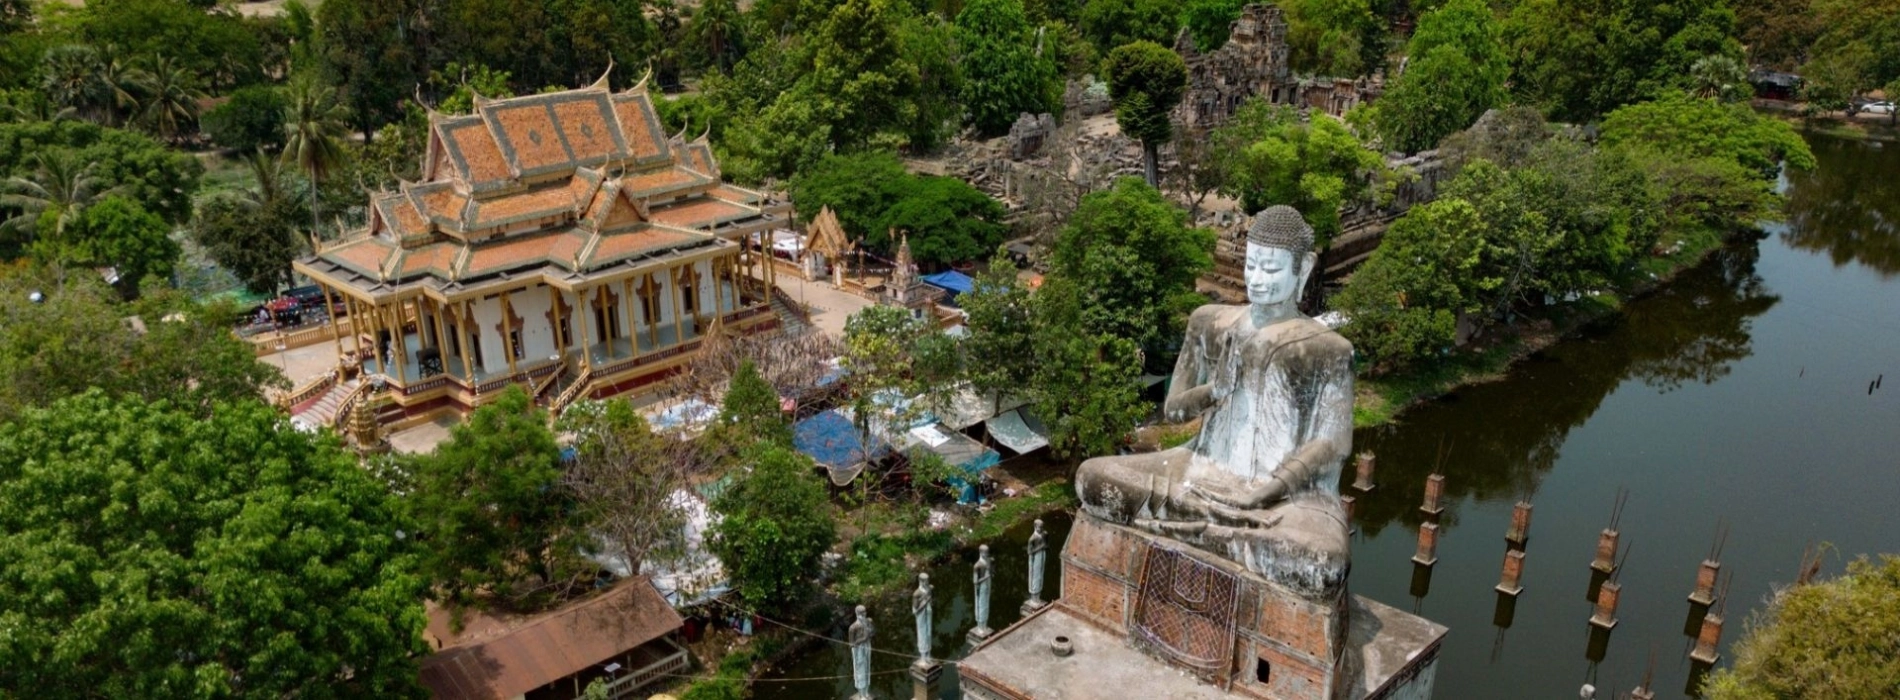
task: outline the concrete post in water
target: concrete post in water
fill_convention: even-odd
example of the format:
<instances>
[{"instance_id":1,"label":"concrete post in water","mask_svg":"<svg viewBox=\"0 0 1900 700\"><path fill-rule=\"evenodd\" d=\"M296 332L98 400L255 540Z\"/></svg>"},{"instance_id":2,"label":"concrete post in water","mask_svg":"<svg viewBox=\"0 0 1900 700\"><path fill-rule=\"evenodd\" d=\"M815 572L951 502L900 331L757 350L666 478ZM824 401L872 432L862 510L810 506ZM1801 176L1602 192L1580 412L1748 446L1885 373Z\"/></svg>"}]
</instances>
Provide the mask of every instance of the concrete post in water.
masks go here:
<instances>
[{"instance_id":1,"label":"concrete post in water","mask_svg":"<svg viewBox=\"0 0 1900 700\"><path fill-rule=\"evenodd\" d=\"M1435 552L1438 535L1438 524L1428 522L1421 525L1419 531L1417 551L1412 559L1415 563L1429 567L1435 565L1437 559Z\"/></svg>"},{"instance_id":2,"label":"concrete post in water","mask_svg":"<svg viewBox=\"0 0 1900 700\"><path fill-rule=\"evenodd\" d=\"M1705 616L1693 650L1690 655L1693 660L1710 665L1717 663L1721 658L1717 650L1719 645L1725 621L1724 616L1718 613L1712 612Z\"/></svg>"},{"instance_id":3,"label":"concrete post in water","mask_svg":"<svg viewBox=\"0 0 1900 700\"><path fill-rule=\"evenodd\" d=\"M1620 584L1614 581L1604 583L1599 589L1596 604L1595 612L1589 621L1591 625L1607 630L1614 628L1617 624L1616 611L1620 596Z\"/></svg>"},{"instance_id":4,"label":"concrete post in water","mask_svg":"<svg viewBox=\"0 0 1900 700\"><path fill-rule=\"evenodd\" d=\"M1638 686L1630 692L1630 700L1654 700L1655 696L1654 692L1645 686Z\"/></svg>"},{"instance_id":5,"label":"concrete post in water","mask_svg":"<svg viewBox=\"0 0 1900 700\"><path fill-rule=\"evenodd\" d=\"M1442 474L1434 473L1428 477L1425 490L1424 502L1421 506L1420 510L1430 516L1437 517L1442 513L1443 508L1440 502L1443 494L1445 478Z\"/></svg>"},{"instance_id":6,"label":"concrete post in water","mask_svg":"<svg viewBox=\"0 0 1900 700\"><path fill-rule=\"evenodd\" d=\"M1028 572L1028 598L1021 607L1020 612L1024 617L1047 604L1040 598L1044 577L1044 570L1047 546L1046 537L1043 531L1043 521L1038 519L1034 521L1033 530L1029 543Z\"/></svg>"},{"instance_id":7,"label":"concrete post in water","mask_svg":"<svg viewBox=\"0 0 1900 700\"><path fill-rule=\"evenodd\" d=\"M994 631L987 625L990 611L990 599L992 584L992 569L988 545L980 545L979 550L979 557L973 568L973 575L975 598L975 619L976 625L968 634L968 640L973 645L983 643Z\"/></svg>"},{"instance_id":8,"label":"concrete post in water","mask_svg":"<svg viewBox=\"0 0 1900 700\"><path fill-rule=\"evenodd\" d=\"M1521 549L1527 542L1533 506L1529 503L1524 501L1518 501L1514 507L1509 528L1506 534L1507 543Z\"/></svg>"},{"instance_id":9,"label":"concrete post in water","mask_svg":"<svg viewBox=\"0 0 1900 700\"><path fill-rule=\"evenodd\" d=\"M1616 556L1620 534L1617 530L1606 528L1601 532L1595 558L1591 564L1592 568L1605 574L1615 573L1616 567Z\"/></svg>"},{"instance_id":10,"label":"concrete post in water","mask_svg":"<svg viewBox=\"0 0 1900 700\"><path fill-rule=\"evenodd\" d=\"M853 669L853 684L856 692L849 700L872 700L870 689L870 664L871 643L874 636L874 627L867 614L865 606L859 605L855 609L856 621L849 627L848 640L850 645Z\"/></svg>"},{"instance_id":11,"label":"concrete post in water","mask_svg":"<svg viewBox=\"0 0 1900 700\"><path fill-rule=\"evenodd\" d=\"M1711 606L1715 598L1715 588L1721 566L1719 562L1704 559L1699 568L1695 588L1688 597L1689 602L1703 606Z\"/></svg>"},{"instance_id":12,"label":"concrete post in water","mask_svg":"<svg viewBox=\"0 0 1900 700\"><path fill-rule=\"evenodd\" d=\"M1525 553L1520 550L1507 550L1503 564L1500 582L1496 587L1496 591L1512 596L1516 596L1522 592L1521 578Z\"/></svg>"},{"instance_id":13,"label":"concrete post in water","mask_svg":"<svg viewBox=\"0 0 1900 700\"><path fill-rule=\"evenodd\" d=\"M1373 474L1376 456L1370 451L1359 453L1356 457L1356 473L1353 488L1363 493L1371 491L1375 486L1373 479Z\"/></svg>"}]
</instances>

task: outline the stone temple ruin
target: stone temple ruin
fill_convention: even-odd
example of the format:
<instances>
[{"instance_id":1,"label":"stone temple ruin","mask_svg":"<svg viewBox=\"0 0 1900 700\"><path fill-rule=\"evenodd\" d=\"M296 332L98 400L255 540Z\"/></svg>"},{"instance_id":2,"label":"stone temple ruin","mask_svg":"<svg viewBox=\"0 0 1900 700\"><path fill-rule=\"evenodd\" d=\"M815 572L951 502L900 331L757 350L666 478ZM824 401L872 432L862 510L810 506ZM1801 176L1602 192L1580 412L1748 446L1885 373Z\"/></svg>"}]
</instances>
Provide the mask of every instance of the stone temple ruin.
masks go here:
<instances>
[{"instance_id":1,"label":"stone temple ruin","mask_svg":"<svg viewBox=\"0 0 1900 700\"><path fill-rule=\"evenodd\" d=\"M1176 122L1195 132L1222 125L1250 98L1258 96L1273 104L1298 106L1340 116L1357 105L1374 100L1384 90L1380 80L1295 76L1289 63L1288 28L1283 11L1273 4L1249 4L1243 8L1241 17L1232 24L1228 42L1216 50L1202 54L1185 28L1178 36L1175 47L1188 66L1189 86L1174 115Z\"/></svg>"}]
</instances>

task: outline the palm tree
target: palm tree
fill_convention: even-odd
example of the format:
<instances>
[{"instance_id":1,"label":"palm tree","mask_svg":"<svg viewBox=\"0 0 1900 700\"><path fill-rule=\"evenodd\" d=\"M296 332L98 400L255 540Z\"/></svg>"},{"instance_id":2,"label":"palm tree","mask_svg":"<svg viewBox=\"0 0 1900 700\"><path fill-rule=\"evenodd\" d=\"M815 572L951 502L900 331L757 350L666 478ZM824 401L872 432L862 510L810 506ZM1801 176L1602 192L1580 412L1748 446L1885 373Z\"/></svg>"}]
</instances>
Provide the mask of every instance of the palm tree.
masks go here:
<instances>
[{"instance_id":1,"label":"palm tree","mask_svg":"<svg viewBox=\"0 0 1900 700\"><path fill-rule=\"evenodd\" d=\"M0 223L1 229L31 236L39 219L48 211L56 212L54 234L63 233L65 228L88 205L115 192L117 188L100 190L101 179L96 175L97 162L82 162L73 152L62 150L45 150L35 155L36 171L32 177L10 177L0 185L0 207L18 209L18 214Z\"/></svg>"},{"instance_id":2,"label":"palm tree","mask_svg":"<svg viewBox=\"0 0 1900 700\"><path fill-rule=\"evenodd\" d=\"M335 89L314 80L302 79L291 84L288 91L289 103L285 111L286 142L280 156L284 163L293 164L309 177L311 188L312 234L316 230L318 217L317 200L320 183L342 165L346 155L341 140L347 136L347 109L337 101Z\"/></svg>"},{"instance_id":3,"label":"palm tree","mask_svg":"<svg viewBox=\"0 0 1900 700\"><path fill-rule=\"evenodd\" d=\"M1692 94L1699 98L1732 101L1744 95L1743 88L1747 82L1747 71L1734 59L1720 54L1712 54L1697 60L1690 69L1690 78L1693 86Z\"/></svg>"},{"instance_id":4,"label":"palm tree","mask_svg":"<svg viewBox=\"0 0 1900 700\"><path fill-rule=\"evenodd\" d=\"M741 31L737 23L741 20L734 0L706 0L689 23L687 31L692 41L703 46L714 68L722 73L729 72L737 53L733 39Z\"/></svg>"},{"instance_id":5,"label":"palm tree","mask_svg":"<svg viewBox=\"0 0 1900 700\"><path fill-rule=\"evenodd\" d=\"M97 69L98 106L108 126L119 126L122 118L138 112L140 104L139 96L150 93L149 74L123 61L110 48L101 56Z\"/></svg>"},{"instance_id":6,"label":"palm tree","mask_svg":"<svg viewBox=\"0 0 1900 700\"><path fill-rule=\"evenodd\" d=\"M89 45L65 45L48 50L43 60L41 79L41 88L54 105L85 112L106 101L106 91L100 79L102 65L98 52Z\"/></svg>"},{"instance_id":7,"label":"palm tree","mask_svg":"<svg viewBox=\"0 0 1900 700\"><path fill-rule=\"evenodd\" d=\"M181 131L195 123L199 114L198 100L205 96L197 87L195 77L175 60L161 54L152 61L147 71L149 96L140 117L147 127L169 140L176 142Z\"/></svg>"}]
</instances>

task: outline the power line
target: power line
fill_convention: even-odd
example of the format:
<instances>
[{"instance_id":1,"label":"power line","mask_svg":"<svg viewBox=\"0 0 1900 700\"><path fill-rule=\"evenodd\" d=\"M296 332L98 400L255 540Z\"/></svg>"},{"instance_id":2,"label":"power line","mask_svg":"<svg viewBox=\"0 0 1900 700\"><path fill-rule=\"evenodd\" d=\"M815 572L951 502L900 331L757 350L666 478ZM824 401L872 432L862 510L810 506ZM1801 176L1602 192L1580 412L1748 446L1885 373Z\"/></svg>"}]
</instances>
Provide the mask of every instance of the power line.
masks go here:
<instances>
[{"instance_id":1,"label":"power line","mask_svg":"<svg viewBox=\"0 0 1900 700\"><path fill-rule=\"evenodd\" d=\"M739 613L756 617L764 621L794 632L836 644L851 646L850 642L800 628L759 614L744 610L717 598L712 598L711 601L719 604ZM889 651L872 646L871 652L893 656L909 660L918 659L917 655Z\"/></svg>"}]
</instances>

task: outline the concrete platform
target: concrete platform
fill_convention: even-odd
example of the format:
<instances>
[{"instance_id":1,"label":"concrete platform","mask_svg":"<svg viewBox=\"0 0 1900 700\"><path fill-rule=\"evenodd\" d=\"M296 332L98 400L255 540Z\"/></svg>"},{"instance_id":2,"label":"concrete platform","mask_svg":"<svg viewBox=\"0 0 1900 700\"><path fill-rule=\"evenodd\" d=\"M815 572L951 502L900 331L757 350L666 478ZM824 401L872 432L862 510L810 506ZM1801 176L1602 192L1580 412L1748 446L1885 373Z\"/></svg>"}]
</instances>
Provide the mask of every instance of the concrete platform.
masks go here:
<instances>
[{"instance_id":1,"label":"concrete platform","mask_svg":"<svg viewBox=\"0 0 1900 700\"><path fill-rule=\"evenodd\" d=\"M1256 697L1205 683L1188 672L1136 650L1124 636L1088 622L1056 603L996 634L962 661L958 667L966 699L1117 700L1128 698L1173 698L1195 700ZM1436 657L1447 627L1363 597L1352 597L1347 647L1357 668L1349 698L1431 698ZM1065 657L1052 653L1051 643L1057 636L1068 637L1074 653Z\"/></svg>"}]
</instances>

